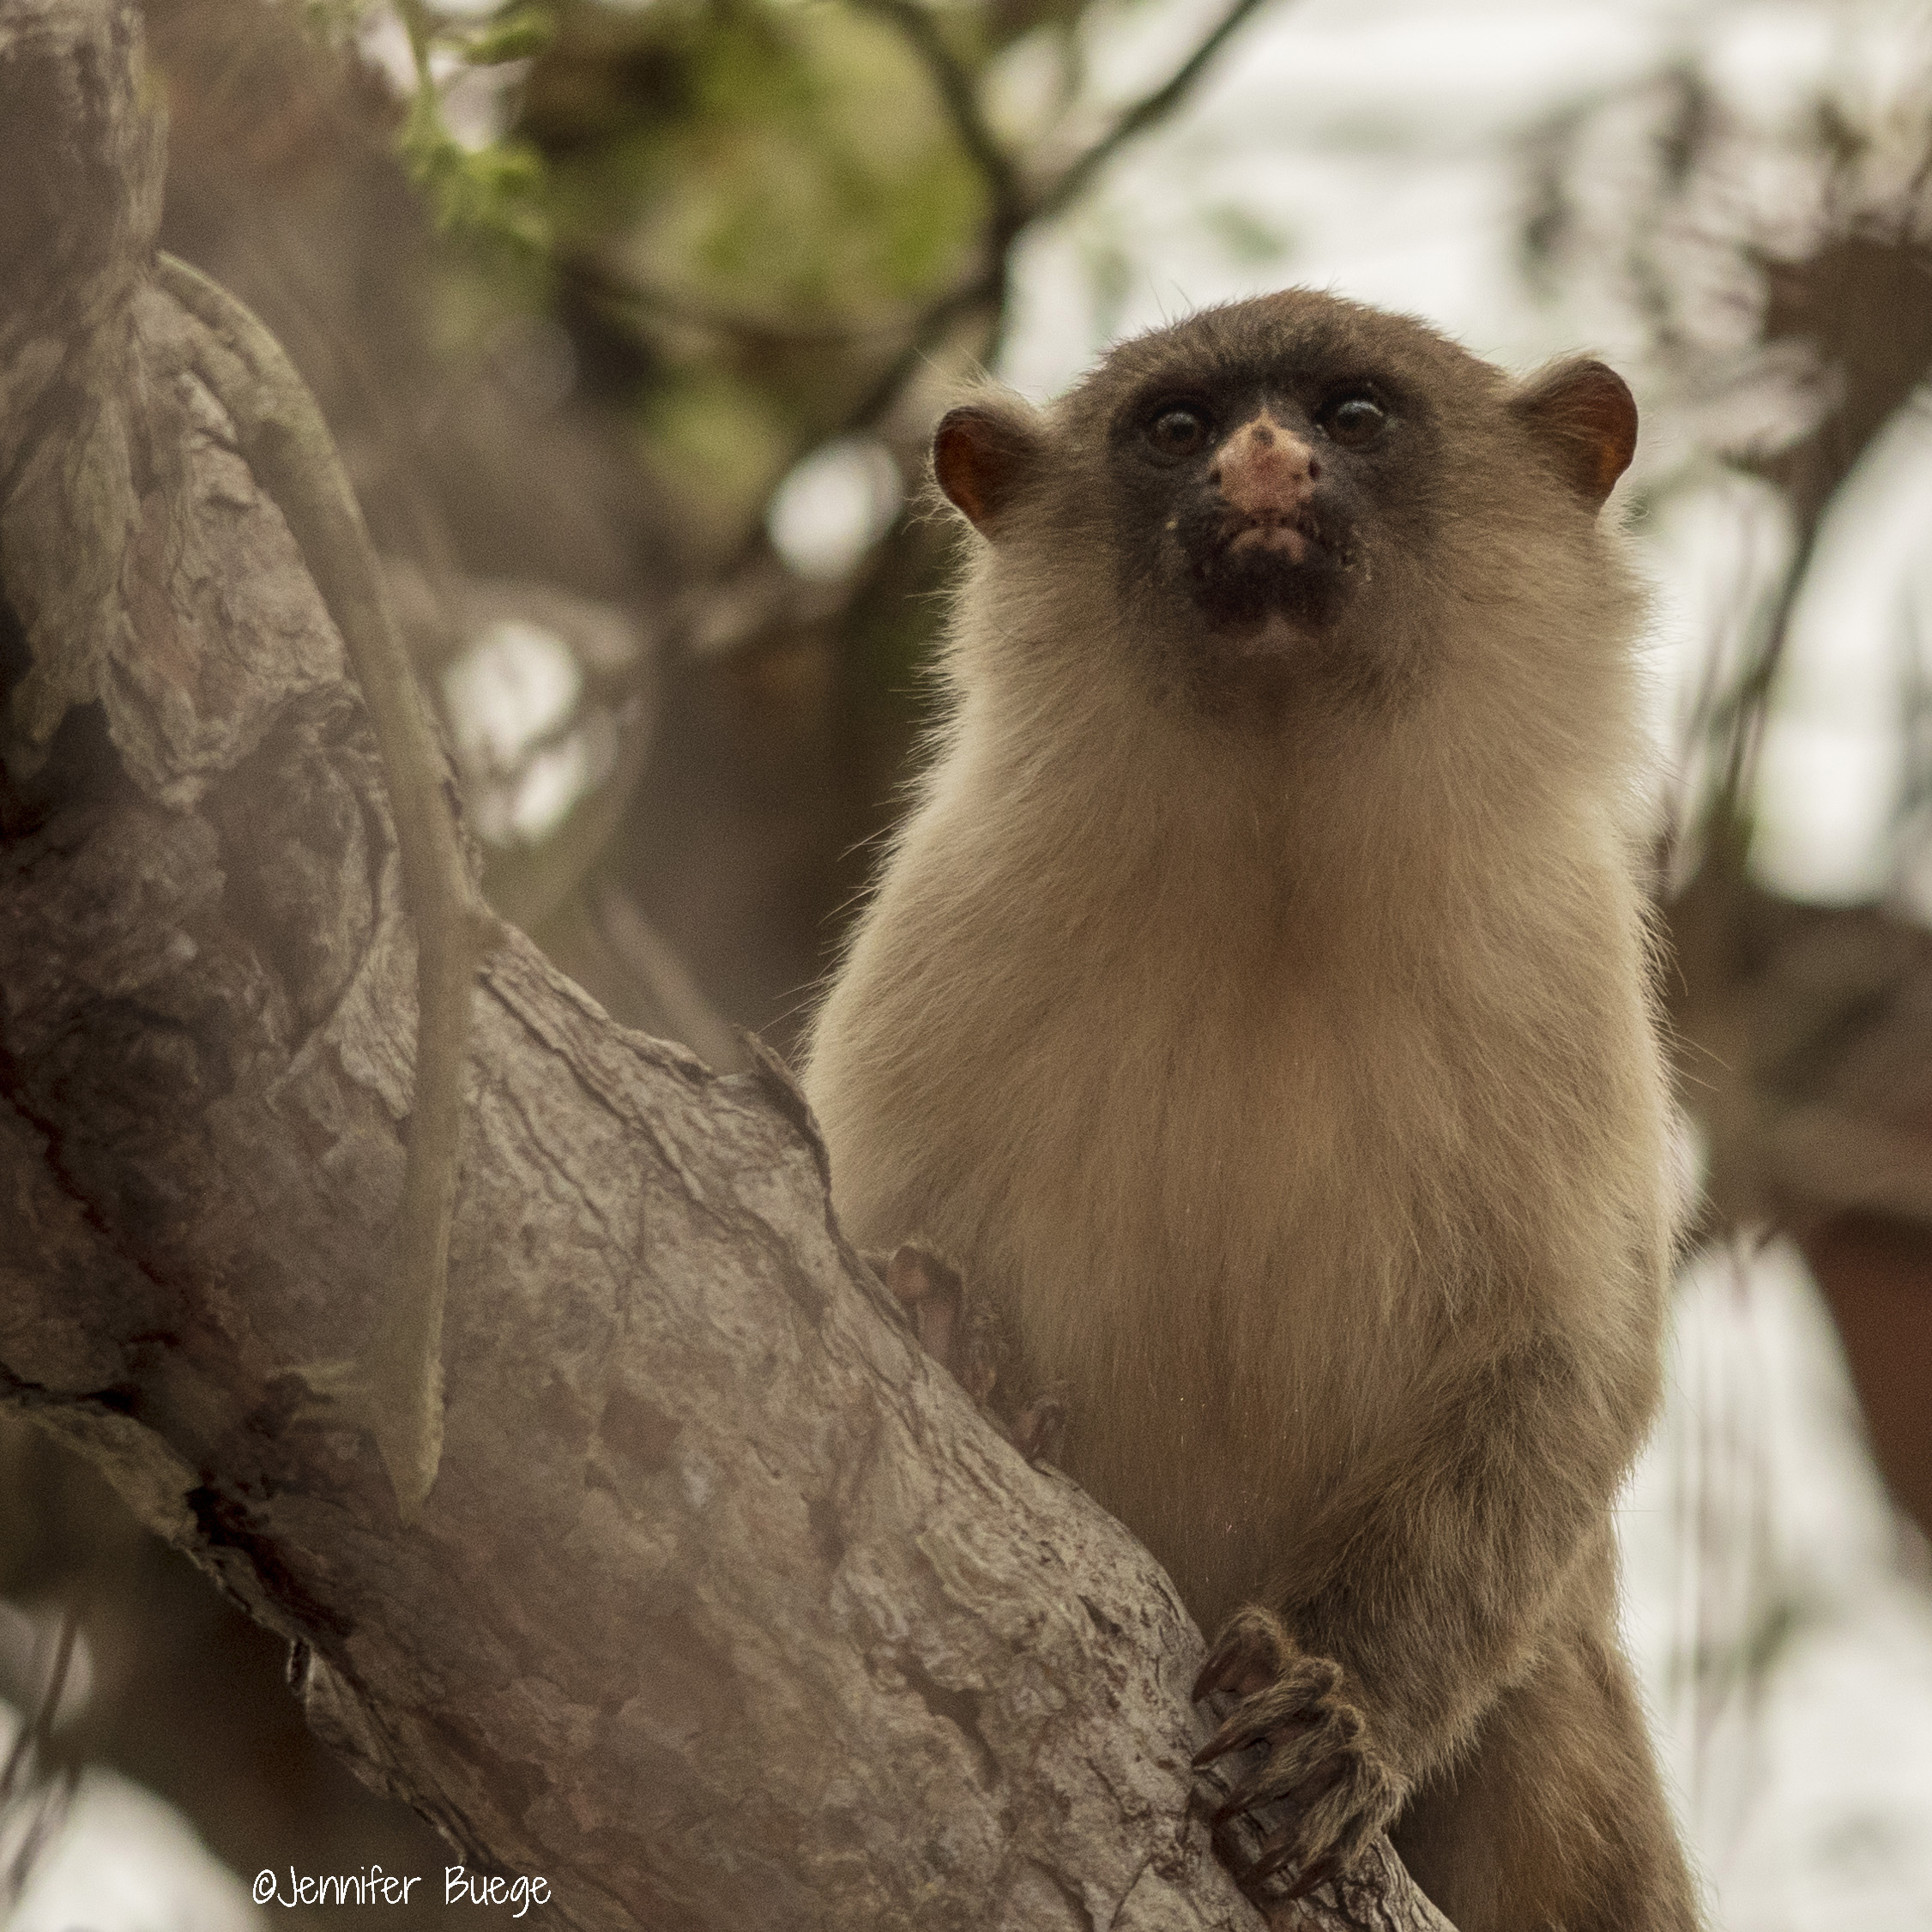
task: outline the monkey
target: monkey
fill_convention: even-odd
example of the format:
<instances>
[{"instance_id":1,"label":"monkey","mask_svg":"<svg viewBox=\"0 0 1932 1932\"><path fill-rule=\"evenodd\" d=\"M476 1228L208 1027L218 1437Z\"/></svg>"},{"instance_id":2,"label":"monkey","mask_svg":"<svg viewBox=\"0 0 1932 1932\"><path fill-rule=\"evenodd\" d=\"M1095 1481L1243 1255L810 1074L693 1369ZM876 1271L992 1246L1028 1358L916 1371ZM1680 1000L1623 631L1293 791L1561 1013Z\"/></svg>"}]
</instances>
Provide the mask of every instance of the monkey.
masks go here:
<instances>
[{"instance_id":1,"label":"monkey","mask_svg":"<svg viewBox=\"0 0 1932 1932\"><path fill-rule=\"evenodd\" d=\"M1162 1562L1212 1643L1194 1691L1235 1700L1197 1763L1252 1745L1265 1754L1218 1819L1279 1805L1247 1884L1273 1877L1294 1896L1349 1869L1385 1828L1419 1884L1463 1932L1689 1932L1700 1915L1616 1633L1612 1504L1657 1404L1676 1198L1642 865L1647 810L1639 578L1601 510L1636 446L1631 391L1603 363L1573 357L1518 383L1426 324L1318 292L1291 290L1213 309L1122 343L1058 401L1040 408L988 383L943 417L933 440L933 474L969 548L939 667L947 702L909 811L807 1034L802 1083L828 1146L835 1211L861 1247L929 1242L997 1309L1030 1374L1064 1404L1063 1465Z\"/></svg>"}]
</instances>

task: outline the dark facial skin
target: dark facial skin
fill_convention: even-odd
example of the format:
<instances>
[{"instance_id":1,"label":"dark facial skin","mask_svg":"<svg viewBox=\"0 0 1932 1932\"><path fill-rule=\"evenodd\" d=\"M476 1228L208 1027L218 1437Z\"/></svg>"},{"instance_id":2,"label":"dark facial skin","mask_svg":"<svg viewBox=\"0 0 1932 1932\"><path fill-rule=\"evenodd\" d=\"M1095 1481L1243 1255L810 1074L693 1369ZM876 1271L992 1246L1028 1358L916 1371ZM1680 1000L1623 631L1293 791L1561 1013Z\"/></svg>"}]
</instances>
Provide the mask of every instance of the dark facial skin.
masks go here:
<instances>
[{"instance_id":1,"label":"dark facial skin","mask_svg":"<svg viewBox=\"0 0 1932 1932\"><path fill-rule=\"evenodd\" d=\"M1127 347L1074 400L1078 416L1097 415L1126 597L1175 643L1197 696L1264 704L1318 686L1388 693L1416 669L1402 646L1403 616L1425 595L1426 560L1435 555L1449 472L1443 433L1467 401L1496 409L1493 372L1427 331L1318 296L1292 295L1208 314Z\"/></svg>"},{"instance_id":2,"label":"dark facial skin","mask_svg":"<svg viewBox=\"0 0 1932 1932\"><path fill-rule=\"evenodd\" d=\"M1280 366L1233 371L1221 380L1171 393L1158 379L1114 413L1108 451L1123 513L1122 554L1154 561L1151 574L1163 592L1189 600L1208 627L1237 648L1282 652L1337 622L1355 589L1367 526L1396 521L1415 544L1428 540L1429 517L1408 484L1428 431L1414 408L1398 408L1385 381Z\"/></svg>"}]
</instances>

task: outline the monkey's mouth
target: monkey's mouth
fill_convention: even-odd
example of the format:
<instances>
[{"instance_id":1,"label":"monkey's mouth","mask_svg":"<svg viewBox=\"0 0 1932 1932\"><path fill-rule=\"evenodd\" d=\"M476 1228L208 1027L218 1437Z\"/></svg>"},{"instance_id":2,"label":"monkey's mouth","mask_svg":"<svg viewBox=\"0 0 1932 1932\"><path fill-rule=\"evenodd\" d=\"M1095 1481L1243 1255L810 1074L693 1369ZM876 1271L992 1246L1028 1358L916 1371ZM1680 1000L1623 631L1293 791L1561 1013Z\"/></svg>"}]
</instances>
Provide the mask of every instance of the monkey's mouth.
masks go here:
<instances>
[{"instance_id":1,"label":"monkey's mouth","mask_svg":"<svg viewBox=\"0 0 1932 1932\"><path fill-rule=\"evenodd\" d=\"M1178 528L1193 600L1216 629L1223 632L1278 637L1325 628L1337 611L1347 586L1349 551L1338 534L1303 506L1294 512L1237 517L1220 516Z\"/></svg>"},{"instance_id":2,"label":"monkey's mouth","mask_svg":"<svg viewBox=\"0 0 1932 1932\"><path fill-rule=\"evenodd\" d=\"M1279 556L1292 565L1307 563L1313 550L1327 548L1319 529L1306 514L1295 516L1271 514L1247 518L1230 534L1223 548L1229 558L1259 553Z\"/></svg>"}]
</instances>

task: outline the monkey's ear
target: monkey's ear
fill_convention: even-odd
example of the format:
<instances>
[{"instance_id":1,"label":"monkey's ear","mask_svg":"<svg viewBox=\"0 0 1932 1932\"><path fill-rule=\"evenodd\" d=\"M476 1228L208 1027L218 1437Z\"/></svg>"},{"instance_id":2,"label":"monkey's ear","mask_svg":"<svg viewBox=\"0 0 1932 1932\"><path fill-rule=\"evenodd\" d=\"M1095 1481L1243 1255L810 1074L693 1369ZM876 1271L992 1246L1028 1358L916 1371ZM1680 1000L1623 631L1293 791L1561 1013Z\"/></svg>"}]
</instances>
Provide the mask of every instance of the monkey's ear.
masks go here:
<instances>
[{"instance_id":1,"label":"monkey's ear","mask_svg":"<svg viewBox=\"0 0 1932 1932\"><path fill-rule=\"evenodd\" d=\"M942 492L983 535L992 535L992 527L1018 492L1040 456L1040 440L1023 404L982 403L964 404L948 412L937 427L933 449L934 473Z\"/></svg>"},{"instance_id":2,"label":"monkey's ear","mask_svg":"<svg viewBox=\"0 0 1932 1932\"><path fill-rule=\"evenodd\" d=\"M1591 359L1575 359L1558 364L1531 379L1512 401L1512 408L1555 462L1561 473L1593 510L1599 509L1632 459L1637 442L1638 414L1633 398L1622 378L1603 363Z\"/></svg>"}]
</instances>

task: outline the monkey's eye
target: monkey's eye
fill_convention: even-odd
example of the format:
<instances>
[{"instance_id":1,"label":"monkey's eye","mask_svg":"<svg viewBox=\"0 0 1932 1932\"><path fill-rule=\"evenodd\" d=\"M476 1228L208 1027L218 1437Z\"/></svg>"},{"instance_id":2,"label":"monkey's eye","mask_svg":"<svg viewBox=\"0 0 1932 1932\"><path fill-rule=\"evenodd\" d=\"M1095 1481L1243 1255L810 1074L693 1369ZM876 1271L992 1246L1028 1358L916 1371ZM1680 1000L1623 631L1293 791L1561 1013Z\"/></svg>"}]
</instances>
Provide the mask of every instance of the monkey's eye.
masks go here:
<instances>
[{"instance_id":1,"label":"monkey's eye","mask_svg":"<svg viewBox=\"0 0 1932 1932\"><path fill-rule=\"evenodd\" d=\"M1374 440L1386 426L1388 417L1381 406L1368 395L1358 393L1343 395L1325 405L1318 420L1331 441L1345 447L1360 447Z\"/></svg>"},{"instance_id":2,"label":"monkey's eye","mask_svg":"<svg viewBox=\"0 0 1932 1932\"><path fill-rule=\"evenodd\" d=\"M1184 405L1171 405L1160 409L1149 422L1145 432L1148 443L1157 454L1172 461L1198 453L1207 446L1211 432L1207 417L1197 408Z\"/></svg>"}]
</instances>

